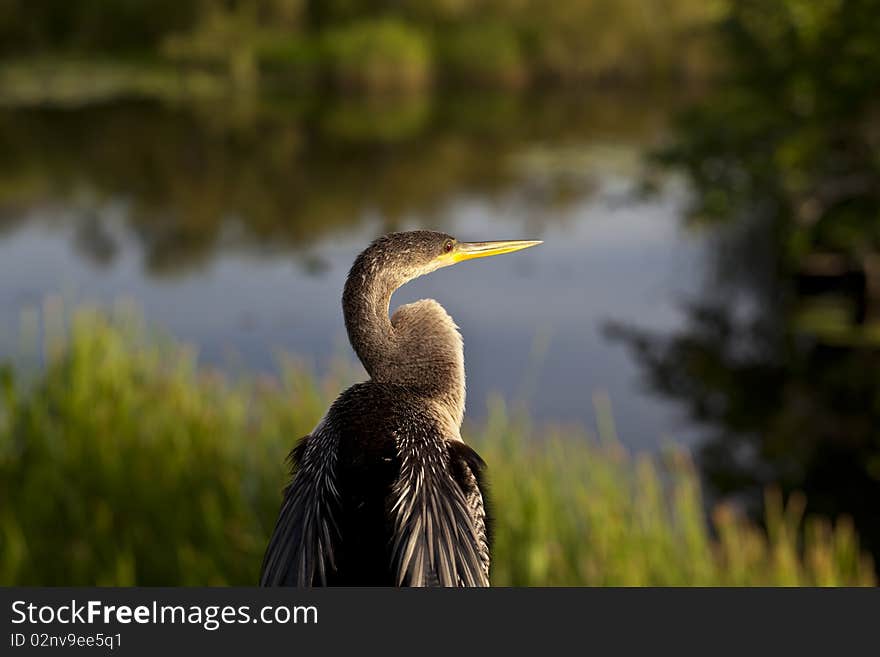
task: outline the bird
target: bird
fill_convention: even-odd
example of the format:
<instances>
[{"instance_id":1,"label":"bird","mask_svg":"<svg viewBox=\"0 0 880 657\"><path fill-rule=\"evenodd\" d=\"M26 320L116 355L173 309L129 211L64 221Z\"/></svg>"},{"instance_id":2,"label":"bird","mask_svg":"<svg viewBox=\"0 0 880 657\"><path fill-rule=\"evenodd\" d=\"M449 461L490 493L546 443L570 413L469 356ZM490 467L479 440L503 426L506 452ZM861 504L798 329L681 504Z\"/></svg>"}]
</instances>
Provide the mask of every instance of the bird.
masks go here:
<instances>
[{"instance_id":1,"label":"bird","mask_svg":"<svg viewBox=\"0 0 880 657\"><path fill-rule=\"evenodd\" d=\"M355 258L344 287L342 308L349 341L370 379L342 391L310 434L301 439L289 455L292 479L285 489L279 514L262 562L260 586L426 586L449 587L489 586L491 528L484 461L460 436L465 407L465 377L463 339L455 322L437 301L428 298L401 306L389 317L391 297L398 288L417 277L466 260L508 253L541 244L538 240L462 242L443 232L421 230L386 234L373 242Z\"/></svg>"}]
</instances>

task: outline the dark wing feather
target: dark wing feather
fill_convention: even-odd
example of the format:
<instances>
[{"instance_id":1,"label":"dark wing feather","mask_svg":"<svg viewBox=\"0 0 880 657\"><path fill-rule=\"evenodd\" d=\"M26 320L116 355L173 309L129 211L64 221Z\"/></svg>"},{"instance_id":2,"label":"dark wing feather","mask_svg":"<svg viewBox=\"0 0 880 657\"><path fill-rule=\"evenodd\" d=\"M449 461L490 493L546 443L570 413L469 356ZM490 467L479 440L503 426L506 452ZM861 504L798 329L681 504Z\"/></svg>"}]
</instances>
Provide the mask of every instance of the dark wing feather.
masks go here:
<instances>
[{"instance_id":1,"label":"dark wing feather","mask_svg":"<svg viewBox=\"0 0 880 657\"><path fill-rule=\"evenodd\" d=\"M320 424L313 434L304 438L290 455L294 465L293 480L286 489L278 520L264 557L260 581L261 586L303 586L326 585L329 577L336 569L336 558L341 540L338 522L340 501L335 481L336 443Z\"/></svg>"},{"instance_id":2,"label":"dark wing feather","mask_svg":"<svg viewBox=\"0 0 880 657\"><path fill-rule=\"evenodd\" d=\"M470 467L460 462L460 456L449 449L451 442L441 438L397 435L398 454L401 462L400 475L392 489L389 510L394 528L392 552L396 585L412 586L488 586L488 550L481 496L473 473L471 482L461 486L454 473ZM480 496L479 502L474 496L474 489Z\"/></svg>"},{"instance_id":3,"label":"dark wing feather","mask_svg":"<svg viewBox=\"0 0 880 657\"><path fill-rule=\"evenodd\" d=\"M476 533L478 550L487 580L489 575L491 554L490 550L493 529L488 496L488 487L485 477L486 464L475 451L463 442L450 442L448 446L450 454L450 462L454 478L464 492Z\"/></svg>"}]
</instances>

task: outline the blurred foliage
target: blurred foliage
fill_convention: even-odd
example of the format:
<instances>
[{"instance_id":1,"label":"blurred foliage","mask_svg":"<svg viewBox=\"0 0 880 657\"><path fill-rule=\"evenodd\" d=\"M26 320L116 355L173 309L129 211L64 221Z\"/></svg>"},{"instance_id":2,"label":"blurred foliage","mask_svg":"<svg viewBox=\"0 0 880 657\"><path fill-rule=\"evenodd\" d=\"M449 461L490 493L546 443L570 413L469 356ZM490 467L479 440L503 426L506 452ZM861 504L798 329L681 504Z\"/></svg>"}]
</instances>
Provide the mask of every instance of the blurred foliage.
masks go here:
<instances>
[{"instance_id":1,"label":"blurred foliage","mask_svg":"<svg viewBox=\"0 0 880 657\"><path fill-rule=\"evenodd\" d=\"M880 492L880 229L880 4L877 0L811 2L807 0L735 0L723 28L730 77L681 116L663 160L686 173L693 186L692 222L720 226L705 292L687 304L687 327L670 335L632 327L614 327L613 333L627 341L644 367L647 381L656 392L681 401L706 434L699 462L715 493L745 499L757 518L762 514L762 490L772 481L785 491L804 490L810 511L828 515L849 513L867 549L880 556L880 525L876 505Z\"/></svg>"},{"instance_id":2,"label":"blurred foliage","mask_svg":"<svg viewBox=\"0 0 880 657\"><path fill-rule=\"evenodd\" d=\"M418 31L399 21L390 19L362 21L328 31L324 37L327 64L333 83L343 88L363 89L377 92L418 90L427 86L431 77L429 48L425 39Z\"/></svg>"},{"instance_id":3,"label":"blurred foliage","mask_svg":"<svg viewBox=\"0 0 880 657\"><path fill-rule=\"evenodd\" d=\"M311 429L341 385L340 373L321 383L290 361L279 378L233 381L198 368L192 350L147 332L130 309L109 315L89 310L78 311L65 329L59 305L50 302L43 318L45 367L28 377L20 370L4 369L0 381L0 580L1 584L162 585L248 584L255 583L265 543L277 513L285 479L284 456L297 439ZM467 427L466 434L489 463L497 522L492 581L499 585L800 585L874 584L872 564L860 552L852 524L843 517L834 524L814 517L802 523L803 498L769 493L767 534L746 522L727 506L713 514L714 537L705 521L697 477L684 453L671 452L663 462L627 455L609 430L597 441L574 432L531 429L525 420L511 418L497 402L485 427Z\"/></svg>"},{"instance_id":4,"label":"blurred foliage","mask_svg":"<svg viewBox=\"0 0 880 657\"><path fill-rule=\"evenodd\" d=\"M511 0L508 5L522 4L525 8L518 22L525 35L526 48L535 58L534 73L538 76L570 81L580 79L611 79L633 75L643 78L704 78L718 70L717 52L711 45L712 29L726 13L727 0L578 0L555 2L528 0L522 3Z\"/></svg>"},{"instance_id":5,"label":"blurred foliage","mask_svg":"<svg viewBox=\"0 0 880 657\"><path fill-rule=\"evenodd\" d=\"M71 52L143 52L157 47L167 35L187 27L199 18L200 2L182 2L178 0L115 0L108 2L101 0L44 0L37 2L26 0L0 0L0 49L6 53L17 53L22 50L41 52L57 50Z\"/></svg>"},{"instance_id":6,"label":"blurred foliage","mask_svg":"<svg viewBox=\"0 0 880 657\"><path fill-rule=\"evenodd\" d=\"M784 224L786 247L782 254L798 261L814 250L830 249L856 256L880 244L880 102L880 42L875 38L880 28L880 1L814 2L799 0L736 0L722 30L730 64L729 80L682 117L675 142L665 158L686 168L699 190L693 212L696 219L734 219L757 212Z\"/></svg>"},{"instance_id":7,"label":"blurred foliage","mask_svg":"<svg viewBox=\"0 0 880 657\"><path fill-rule=\"evenodd\" d=\"M0 57L13 60L3 96L6 102L30 100L29 87L10 86L10 82L37 73L28 65L31 59L133 60L165 76L165 85L150 88L157 95L178 94L181 71L211 73L215 82L230 84L238 91L267 79L288 88L311 87L326 81L344 89L376 92L424 89L436 81L508 88L532 82L567 82L593 80L702 79L718 68L710 43L711 29L724 13L724 0L556 0L551 3L535 0L176 0L115 0L109 3L92 0L52 0L36 3L25 0L0 0ZM52 83L71 86L77 79L57 81L58 74L43 83L44 99L54 99ZM105 71L99 66L83 79L83 85Z\"/></svg>"},{"instance_id":8,"label":"blurred foliage","mask_svg":"<svg viewBox=\"0 0 880 657\"><path fill-rule=\"evenodd\" d=\"M528 70L522 45L515 32L510 26L500 23L477 22L465 24L451 28L446 32L444 38L438 39L437 52L438 65L446 78L454 82L477 86L482 85L501 85L512 88L520 86L525 82Z\"/></svg>"}]
</instances>

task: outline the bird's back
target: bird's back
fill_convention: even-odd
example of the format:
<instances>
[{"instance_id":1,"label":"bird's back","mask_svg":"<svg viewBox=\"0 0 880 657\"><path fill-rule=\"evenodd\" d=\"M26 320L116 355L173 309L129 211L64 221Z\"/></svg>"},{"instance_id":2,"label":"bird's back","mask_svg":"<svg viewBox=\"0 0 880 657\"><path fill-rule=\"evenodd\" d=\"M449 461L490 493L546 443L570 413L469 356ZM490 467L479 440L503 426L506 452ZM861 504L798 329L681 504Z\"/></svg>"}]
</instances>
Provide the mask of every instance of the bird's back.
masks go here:
<instances>
[{"instance_id":1,"label":"bird's back","mask_svg":"<svg viewBox=\"0 0 880 657\"><path fill-rule=\"evenodd\" d=\"M448 429L423 397L403 386L368 381L352 387L342 393L310 436L306 437L293 452L294 478L285 493L285 502L263 564L262 584L321 585L431 585L488 584L488 536L481 476L482 462L473 450L447 434Z\"/></svg>"},{"instance_id":2,"label":"bird's back","mask_svg":"<svg viewBox=\"0 0 880 657\"><path fill-rule=\"evenodd\" d=\"M396 446L396 437L404 427L418 421L411 414L413 405L406 392L394 386L369 382L355 386L344 392L330 410L327 418L338 440L337 478L341 500L341 553L338 574L328 582L346 585L394 585L391 564L391 536L393 529L387 511L388 501L392 488L400 473L400 460Z\"/></svg>"}]
</instances>

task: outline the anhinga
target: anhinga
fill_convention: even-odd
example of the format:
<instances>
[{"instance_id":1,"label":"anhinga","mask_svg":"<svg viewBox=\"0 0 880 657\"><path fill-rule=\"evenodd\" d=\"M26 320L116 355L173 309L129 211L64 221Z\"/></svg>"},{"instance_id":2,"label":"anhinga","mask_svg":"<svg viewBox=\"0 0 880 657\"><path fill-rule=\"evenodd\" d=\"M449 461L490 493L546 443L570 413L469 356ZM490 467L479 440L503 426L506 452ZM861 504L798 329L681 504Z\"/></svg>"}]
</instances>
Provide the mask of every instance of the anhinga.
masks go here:
<instances>
[{"instance_id":1,"label":"anhinga","mask_svg":"<svg viewBox=\"0 0 880 657\"><path fill-rule=\"evenodd\" d=\"M343 391L317 425L292 451L293 479L285 492L280 514L263 561L260 585L296 585L488 586L489 580L489 523L484 505L483 460L461 440L460 430L465 407L465 377L462 339L453 320L436 300L422 300L399 307L389 319L389 302L395 290L414 278L467 259L506 253L537 245L540 241L459 242L447 234L429 231L393 233L378 239L357 257L348 275L342 302L348 338L371 379Z\"/></svg>"}]
</instances>

